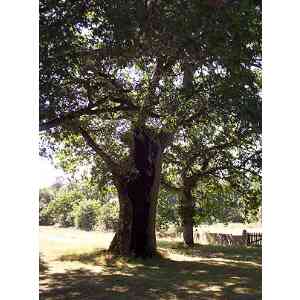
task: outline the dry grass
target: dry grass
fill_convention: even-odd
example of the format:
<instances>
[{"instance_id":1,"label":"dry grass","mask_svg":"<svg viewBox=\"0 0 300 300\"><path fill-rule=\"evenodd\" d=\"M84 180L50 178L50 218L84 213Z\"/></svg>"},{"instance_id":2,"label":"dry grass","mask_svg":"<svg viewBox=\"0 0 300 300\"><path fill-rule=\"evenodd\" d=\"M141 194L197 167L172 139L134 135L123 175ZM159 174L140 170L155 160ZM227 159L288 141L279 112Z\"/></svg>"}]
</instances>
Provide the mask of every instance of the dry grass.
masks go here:
<instances>
[{"instance_id":1,"label":"dry grass","mask_svg":"<svg viewBox=\"0 0 300 300\"><path fill-rule=\"evenodd\" d=\"M100 300L109 299L113 300L130 299L134 300L151 299L161 299L165 300L178 299L213 299L234 300L261 299L261 249L245 249L198 245L193 249L185 249L181 243L170 241L159 241L159 250L162 256L146 260L117 258L111 255L106 251L113 234L77 231L73 229L49 228L42 227L40 233L40 250L42 254L40 261L43 265L40 275L40 299L59 300Z\"/></svg>"},{"instance_id":2,"label":"dry grass","mask_svg":"<svg viewBox=\"0 0 300 300\"><path fill-rule=\"evenodd\" d=\"M40 230L39 239L40 249L43 254L44 258L48 261L55 260L60 256L64 254L73 253L81 253L91 251L96 249L94 248L102 248L104 249L108 247L112 238L114 234L112 233L108 233L90 232L79 230L72 228L59 228L52 226L40 226Z\"/></svg>"}]
</instances>

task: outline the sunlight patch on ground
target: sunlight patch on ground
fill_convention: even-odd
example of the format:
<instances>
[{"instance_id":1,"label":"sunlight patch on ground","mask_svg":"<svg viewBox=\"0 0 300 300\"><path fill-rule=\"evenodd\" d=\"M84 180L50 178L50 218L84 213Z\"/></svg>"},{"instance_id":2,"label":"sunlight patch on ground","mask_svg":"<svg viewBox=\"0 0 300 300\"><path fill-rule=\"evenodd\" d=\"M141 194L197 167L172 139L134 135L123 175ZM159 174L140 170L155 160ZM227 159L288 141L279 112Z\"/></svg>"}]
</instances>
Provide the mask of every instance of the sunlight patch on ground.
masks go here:
<instances>
[{"instance_id":1,"label":"sunlight patch on ground","mask_svg":"<svg viewBox=\"0 0 300 300\"><path fill-rule=\"evenodd\" d=\"M241 264L250 265L257 267L261 267L261 264L255 263L256 262L244 261L241 262L241 261L223 258L213 257L215 258L200 257L202 256L192 257L187 255L172 253L174 252L169 252L167 255L168 258L175 261L211 261L216 263L220 265L226 265L229 263ZM224 254L221 255L224 256Z\"/></svg>"},{"instance_id":2,"label":"sunlight patch on ground","mask_svg":"<svg viewBox=\"0 0 300 300\"><path fill-rule=\"evenodd\" d=\"M242 287L236 287L233 289L235 293L242 294L251 294L252 290L248 288Z\"/></svg>"},{"instance_id":3,"label":"sunlight patch on ground","mask_svg":"<svg viewBox=\"0 0 300 300\"><path fill-rule=\"evenodd\" d=\"M42 253L46 260L55 260L62 255L66 255L71 253L75 253L79 254L85 252L89 252L97 248L107 248L112 240L114 233L89 232L83 231L72 228L58 228L51 226L40 226L39 233L39 243L40 249Z\"/></svg>"},{"instance_id":4,"label":"sunlight patch on ground","mask_svg":"<svg viewBox=\"0 0 300 300\"><path fill-rule=\"evenodd\" d=\"M94 300L106 299L115 300L128 299L133 300L150 299L173 300L171 299L210 300L217 299L221 300L244 299L261 299L261 266L258 262L262 255L255 249L232 249L216 247L199 246L192 249L186 249L174 242L164 243L158 241L160 245L159 250L163 257L147 261L136 259L130 259L114 258L106 251L98 248L106 249L113 234L78 231L73 229L51 228L43 228L40 234L40 248L41 254L40 258L44 260L48 268L40 276L40 289L43 300L81 300L85 299ZM94 295L90 298L89 293Z\"/></svg>"},{"instance_id":5,"label":"sunlight patch on ground","mask_svg":"<svg viewBox=\"0 0 300 300\"><path fill-rule=\"evenodd\" d=\"M99 273L101 273L105 271L105 268L102 266L98 266L90 265L79 262L65 262L55 261L51 261L49 264L49 268L48 273L65 273L69 271L81 269L84 269Z\"/></svg>"},{"instance_id":6,"label":"sunlight patch on ground","mask_svg":"<svg viewBox=\"0 0 300 300\"><path fill-rule=\"evenodd\" d=\"M210 286L203 288L203 291L208 291L217 292L221 292L223 289L223 287L217 285L214 285Z\"/></svg>"}]
</instances>

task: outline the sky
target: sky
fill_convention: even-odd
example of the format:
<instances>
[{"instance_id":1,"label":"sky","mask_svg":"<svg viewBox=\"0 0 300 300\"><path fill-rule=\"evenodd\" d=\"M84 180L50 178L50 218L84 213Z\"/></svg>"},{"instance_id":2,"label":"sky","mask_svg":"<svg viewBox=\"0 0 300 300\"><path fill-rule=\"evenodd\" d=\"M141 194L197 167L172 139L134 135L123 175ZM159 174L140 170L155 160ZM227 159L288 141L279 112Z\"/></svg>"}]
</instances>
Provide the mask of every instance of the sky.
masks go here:
<instances>
[{"instance_id":1,"label":"sky","mask_svg":"<svg viewBox=\"0 0 300 300\"><path fill-rule=\"evenodd\" d=\"M61 177L61 176L65 177L66 175L62 170L58 169L57 170L51 162L51 161L45 158L39 157L39 186L40 188L45 187L47 187L55 183L57 177Z\"/></svg>"}]
</instances>

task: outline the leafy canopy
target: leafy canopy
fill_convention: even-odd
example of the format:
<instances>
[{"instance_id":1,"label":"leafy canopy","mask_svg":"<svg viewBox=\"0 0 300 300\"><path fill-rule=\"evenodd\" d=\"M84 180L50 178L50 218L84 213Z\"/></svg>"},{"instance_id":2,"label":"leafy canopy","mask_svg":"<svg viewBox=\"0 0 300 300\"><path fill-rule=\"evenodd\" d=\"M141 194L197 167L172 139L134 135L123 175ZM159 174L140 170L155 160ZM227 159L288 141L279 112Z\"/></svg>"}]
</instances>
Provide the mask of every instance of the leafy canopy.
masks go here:
<instances>
[{"instance_id":1,"label":"leafy canopy","mask_svg":"<svg viewBox=\"0 0 300 300\"><path fill-rule=\"evenodd\" d=\"M260 82L255 70L260 67L261 29L261 10L249 0L240 3L233 2L217 8L208 1L149 1L144 3L137 1L57 1L40 0L40 129L47 130L56 140L63 140L71 131L74 135L74 123L78 124L105 145L104 150L115 153L122 157L128 155L128 139L125 134L132 125L143 124L157 130L166 129L175 132L186 126L204 119L211 113L227 115L241 119L247 124L258 124L260 100L259 94ZM106 134L115 137L112 143L105 139ZM121 140L120 135L125 136L126 142Z\"/></svg>"}]
</instances>

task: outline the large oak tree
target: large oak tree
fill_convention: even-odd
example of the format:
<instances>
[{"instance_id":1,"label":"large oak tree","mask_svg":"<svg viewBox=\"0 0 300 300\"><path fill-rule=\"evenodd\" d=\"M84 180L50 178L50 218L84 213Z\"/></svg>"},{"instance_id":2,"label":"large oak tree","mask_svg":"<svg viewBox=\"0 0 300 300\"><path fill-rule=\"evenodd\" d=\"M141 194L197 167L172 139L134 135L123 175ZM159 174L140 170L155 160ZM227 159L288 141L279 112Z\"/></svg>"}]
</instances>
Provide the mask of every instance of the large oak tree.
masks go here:
<instances>
[{"instance_id":1,"label":"large oak tree","mask_svg":"<svg viewBox=\"0 0 300 300\"><path fill-rule=\"evenodd\" d=\"M119 228L110 246L113 252L124 255L150 256L156 253L155 218L162 163L165 149L194 123L209 121L210 116L228 116L242 120L247 124L256 123L260 103L258 78L255 69L260 67L261 10L251 1L240 3L233 1L213 6L211 1L84 1L40 0L40 130L44 132L43 141L56 144L70 139L77 145L84 142L90 148L91 154L104 162L118 191L120 210Z\"/></svg>"}]
</instances>

